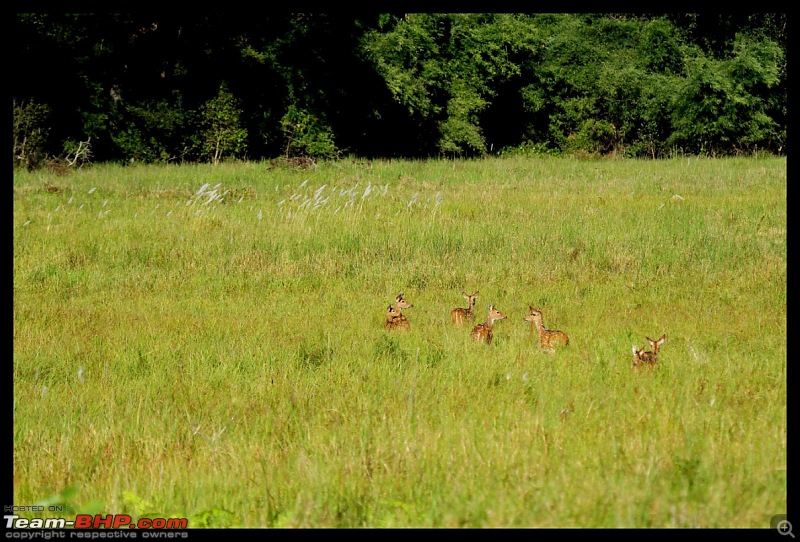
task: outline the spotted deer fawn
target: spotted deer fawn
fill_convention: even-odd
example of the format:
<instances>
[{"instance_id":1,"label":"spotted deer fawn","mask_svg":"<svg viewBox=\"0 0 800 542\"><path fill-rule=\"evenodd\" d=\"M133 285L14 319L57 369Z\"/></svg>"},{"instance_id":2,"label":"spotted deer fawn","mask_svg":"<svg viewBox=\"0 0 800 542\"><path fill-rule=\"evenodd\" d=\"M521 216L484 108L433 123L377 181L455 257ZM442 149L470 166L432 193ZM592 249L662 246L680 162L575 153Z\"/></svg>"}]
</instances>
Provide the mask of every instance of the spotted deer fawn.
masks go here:
<instances>
[{"instance_id":1,"label":"spotted deer fawn","mask_svg":"<svg viewBox=\"0 0 800 542\"><path fill-rule=\"evenodd\" d=\"M656 340L646 337L647 342L651 345L652 351L645 351L644 349L640 349L635 345L632 346L632 368L643 366L652 367L656 365L660 346L665 342L666 336L665 334Z\"/></svg>"},{"instance_id":2,"label":"spotted deer fawn","mask_svg":"<svg viewBox=\"0 0 800 542\"><path fill-rule=\"evenodd\" d=\"M569 342L567 334L562 331L548 329L543 323L542 311L529 305L530 314L524 317L524 321L532 322L539 337L540 348L546 352L551 353L555 352L555 346L567 346Z\"/></svg>"},{"instance_id":3,"label":"spotted deer fawn","mask_svg":"<svg viewBox=\"0 0 800 542\"><path fill-rule=\"evenodd\" d=\"M463 291L462 290L462 295L467 301L467 307L465 308L460 307L452 309L450 313L451 323L459 325L463 324L465 320L474 320L474 306L479 293L478 291L470 295Z\"/></svg>"},{"instance_id":4,"label":"spotted deer fawn","mask_svg":"<svg viewBox=\"0 0 800 542\"><path fill-rule=\"evenodd\" d=\"M489 305L489 309L487 318L485 322L477 325L471 330L471 337L476 341L481 341L490 345L493 337L493 328L495 320L502 320L508 317L495 308L494 305Z\"/></svg>"},{"instance_id":5,"label":"spotted deer fawn","mask_svg":"<svg viewBox=\"0 0 800 542\"><path fill-rule=\"evenodd\" d=\"M411 327L410 323L402 312L403 309L414 307L404 299L402 291L396 298L394 303L389 305L386 314L385 328L388 330L399 329L409 330Z\"/></svg>"}]
</instances>

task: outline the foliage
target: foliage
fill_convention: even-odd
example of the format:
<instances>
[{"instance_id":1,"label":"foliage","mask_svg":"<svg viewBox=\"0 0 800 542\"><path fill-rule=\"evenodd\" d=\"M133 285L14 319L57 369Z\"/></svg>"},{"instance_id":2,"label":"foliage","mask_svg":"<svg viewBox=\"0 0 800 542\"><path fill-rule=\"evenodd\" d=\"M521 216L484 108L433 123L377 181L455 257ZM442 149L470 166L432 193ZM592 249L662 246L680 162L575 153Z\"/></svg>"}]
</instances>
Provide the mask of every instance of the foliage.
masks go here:
<instances>
[{"instance_id":1,"label":"foliage","mask_svg":"<svg viewBox=\"0 0 800 542\"><path fill-rule=\"evenodd\" d=\"M105 507L105 502L96 499L85 501L78 507L75 503L75 498L79 491L78 487L73 485L66 487L60 491L51 494L47 497L37 500L34 505L49 508L56 507L62 510L61 517L75 513L86 514L92 515L102 513Z\"/></svg>"},{"instance_id":2,"label":"foliage","mask_svg":"<svg viewBox=\"0 0 800 542\"><path fill-rule=\"evenodd\" d=\"M183 161L199 156L201 152L201 136L190 130L194 123L194 112L183 109L182 102L179 97L173 102L169 100L147 101L136 104L122 103L120 117L117 123L122 129L113 133L111 137L125 162L142 162L146 163Z\"/></svg>"},{"instance_id":3,"label":"foliage","mask_svg":"<svg viewBox=\"0 0 800 542\"><path fill-rule=\"evenodd\" d=\"M194 515L189 518L188 525L192 528L215 528L217 529L241 527L241 519L231 512L226 510L216 509L211 509Z\"/></svg>"},{"instance_id":4,"label":"foliage","mask_svg":"<svg viewBox=\"0 0 800 542\"><path fill-rule=\"evenodd\" d=\"M425 123L436 126L438 130L438 150L448 154L481 154L486 152L486 143L479 124L479 114L484 111L494 93L493 87L519 72L519 67L510 57L519 48L524 46L524 29L519 17L507 14L422 14L408 14L401 18L384 19L380 29L367 32L362 39L362 48L366 57L372 60L378 73L383 77L394 99L408 108L409 112Z\"/></svg>"},{"instance_id":5,"label":"foliage","mask_svg":"<svg viewBox=\"0 0 800 542\"><path fill-rule=\"evenodd\" d=\"M569 17L557 21L551 32L556 36L540 62L529 65L531 84L524 88L527 111L535 113L545 112L548 120L547 141L557 148L594 154L622 153L633 156L662 157L677 146L690 153L752 151L760 146L777 150L782 147L783 135L776 123L776 110L755 96L767 94L779 81L778 70L782 63L781 49L772 41L737 38L733 45L733 59L713 60L694 47L680 45L680 32L664 20L640 21L603 19L582 21ZM544 131L540 128L530 131L530 137L542 139Z\"/></svg>"},{"instance_id":6,"label":"foliage","mask_svg":"<svg viewBox=\"0 0 800 542\"><path fill-rule=\"evenodd\" d=\"M770 104L757 97L764 94L763 89L770 89L779 84L779 67L782 63L782 52L775 42L768 40L755 40L739 33L735 40L732 58L715 61L700 55L687 61L687 77L683 80L675 97L674 122L675 129L666 143L682 147L689 153L717 155L724 154L727 150L751 152L760 147L774 147L777 142L782 141L784 135L770 113Z\"/></svg>"},{"instance_id":7,"label":"foliage","mask_svg":"<svg viewBox=\"0 0 800 542\"><path fill-rule=\"evenodd\" d=\"M533 122L528 129L529 138L569 152L583 152L591 154L624 154L658 156L663 150L661 143L670 131L668 96L681 60L674 29L661 20L647 21L579 18L563 16L559 18L543 17L539 20L542 30L554 36L548 46L541 49L539 58L526 64L525 75L527 85L523 87L524 108Z\"/></svg>"},{"instance_id":8,"label":"foliage","mask_svg":"<svg viewBox=\"0 0 800 542\"><path fill-rule=\"evenodd\" d=\"M93 155L91 145L91 138L89 138L85 141L75 141L69 140L65 141L64 146L65 163L71 167L81 167L86 164L90 163Z\"/></svg>"},{"instance_id":9,"label":"foliage","mask_svg":"<svg viewBox=\"0 0 800 542\"><path fill-rule=\"evenodd\" d=\"M244 153L247 136L247 131L242 125L242 111L236 98L222 85L219 90L218 95L204 104L201 108L199 114L200 133L202 146L202 155L210 158L215 165L226 156L240 156Z\"/></svg>"},{"instance_id":10,"label":"foliage","mask_svg":"<svg viewBox=\"0 0 800 542\"><path fill-rule=\"evenodd\" d=\"M332 130L310 111L296 107L293 103L281 120L281 127L286 142L285 147L285 157L334 158L338 152L334 142Z\"/></svg>"},{"instance_id":11,"label":"foliage","mask_svg":"<svg viewBox=\"0 0 800 542\"><path fill-rule=\"evenodd\" d=\"M549 152L660 158L676 152L721 155L759 152L786 153L788 113L787 36L785 13L734 14L458 13L277 13L265 18L245 18L233 13L210 18L197 14L15 14L15 70L20 76L13 95L16 104L38 103L49 110L39 151L25 155L25 167L37 167L45 156L59 155L67 142L92 140L93 161L158 162L219 161L227 157L262 159L285 155L332 157L346 153L363 157L484 156L530 144Z\"/></svg>"},{"instance_id":12,"label":"foliage","mask_svg":"<svg viewBox=\"0 0 800 542\"><path fill-rule=\"evenodd\" d=\"M46 157L46 144L49 131L49 117L51 110L49 106L31 101L18 103L15 99L13 105L13 167L23 167L29 169L33 169L39 166Z\"/></svg>"}]
</instances>

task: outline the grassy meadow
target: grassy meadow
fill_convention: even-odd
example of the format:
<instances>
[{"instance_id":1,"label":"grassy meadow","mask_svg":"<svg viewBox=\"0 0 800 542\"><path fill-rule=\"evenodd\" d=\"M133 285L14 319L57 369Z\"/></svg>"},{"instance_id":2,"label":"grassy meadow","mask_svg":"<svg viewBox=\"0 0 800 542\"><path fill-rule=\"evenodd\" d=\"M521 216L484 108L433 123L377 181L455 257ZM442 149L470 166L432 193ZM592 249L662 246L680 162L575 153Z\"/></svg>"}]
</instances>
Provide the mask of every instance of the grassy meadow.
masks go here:
<instances>
[{"instance_id":1,"label":"grassy meadow","mask_svg":"<svg viewBox=\"0 0 800 542\"><path fill-rule=\"evenodd\" d=\"M771 516L787 512L786 158L677 159L664 161L493 158L473 161L337 161L308 169L270 168L268 163L179 166L94 166L66 174L16 171L13 181L14 500L16 505L67 504L71 513L129 513L137 517L189 517L189 527L710 527L767 528ZM571 344L553 354L541 352L525 317L531 304L542 309L545 326L567 332ZM631 371L632 347L667 333L654 371ZM409 332L384 330L384 312L401 290L413 307L404 311L412 326ZM470 341L471 326L484 320L491 303L509 317L496 323L491 346ZM451 326L449 312L477 289L476 321L463 327Z\"/></svg>"}]
</instances>

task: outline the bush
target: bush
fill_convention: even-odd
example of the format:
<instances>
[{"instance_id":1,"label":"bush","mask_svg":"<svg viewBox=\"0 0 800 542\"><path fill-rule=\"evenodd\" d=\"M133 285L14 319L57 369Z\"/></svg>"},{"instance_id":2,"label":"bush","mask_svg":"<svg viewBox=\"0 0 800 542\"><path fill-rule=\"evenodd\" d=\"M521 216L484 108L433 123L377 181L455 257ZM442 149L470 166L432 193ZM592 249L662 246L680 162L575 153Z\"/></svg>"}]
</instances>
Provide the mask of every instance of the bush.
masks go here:
<instances>
[{"instance_id":1,"label":"bush","mask_svg":"<svg viewBox=\"0 0 800 542\"><path fill-rule=\"evenodd\" d=\"M13 104L13 167L24 167L31 170L40 166L46 160L45 146L49 131L47 124L51 112L49 106L32 101L19 103L15 100Z\"/></svg>"},{"instance_id":2,"label":"bush","mask_svg":"<svg viewBox=\"0 0 800 542\"><path fill-rule=\"evenodd\" d=\"M170 162L178 159L183 160L187 154L195 157L199 156L200 142L193 125L195 112L183 109L180 97L173 103L167 100L147 101L125 106L119 123L123 128L112 135L112 139L125 160L149 163L156 162Z\"/></svg>"},{"instance_id":3,"label":"bush","mask_svg":"<svg viewBox=\"0 0 800 542\"><path fill-rule=\"evenodd\" d=\"M286 140L285 153L286 157L295 156L304 156L316 158L333 158L337 156L338 150L335 144L332 129L307 110L291 105L281 120L281 128Z\"/></svg>"},{"instance_id":4,"label":"bush","mask_svg":"<svg viewBox=\"0 0 800 542\"><path fill-rule=\"evenodd\" d=\"M693 153L715 155L744 151L752 152L760 148L772 148L776 150L783 144L782 133L768 106L768 102L760 98L766 93L763 89L772 89L780 83L779 70L783 57L780 47L770 40L756 40L738 34L734 43L734 55L728 59L718 60L709 58L699 53L687 62L687 75L674 98L674 130L667 143L682 147Z\"/></svg>"},{"instance_id":5,"label":"bush","mask_svg":"<svg viewBox=\"0 0 800 542\"><path fill-rule=\"evenodd\" d=\"M242 111L239 106L238 100L222 84L216 97L208 101L201 107L200 116L202 147L202 155L216 164L225 156L240 156L246 151L247 131L242 124Z\"/></svg>"}]
</instances>

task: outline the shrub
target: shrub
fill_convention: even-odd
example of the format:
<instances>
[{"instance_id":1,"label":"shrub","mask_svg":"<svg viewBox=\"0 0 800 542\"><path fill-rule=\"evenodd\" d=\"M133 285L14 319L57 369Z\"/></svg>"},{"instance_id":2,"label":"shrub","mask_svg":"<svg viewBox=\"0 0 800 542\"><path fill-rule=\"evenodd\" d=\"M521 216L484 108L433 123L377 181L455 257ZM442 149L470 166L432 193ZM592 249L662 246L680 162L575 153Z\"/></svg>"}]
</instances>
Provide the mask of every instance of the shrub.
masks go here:
<instances>
[{"instance_id":1,"label":"shrub","mask_svg":"<svg viewBox=\"0 0 800 542\"><path fill-rule=\"evenodd\" d=\"M202 155L216 164L225 156L240 156L246 151L247 130L242 125L242 111L236 98L222 84L216 97L206 102L200 109L200 117L202 148Z\"/></svg>"},{"instance_id":2,"label":"shrub","mask_svg":"<svg viewBox=\"0 0 800 542\"><path fill-rule=\"evenodd\" d=\"M289 108L281 120L281 129L286 139L285 154L287 158L291 156L305 156L317 158L334 158L338 153L331 128L306 109L299 108L293 104Z\"/></svg>"},{"instance_id":3,"label":"shrub","mask_svg":"<svg viewBox=\"0 0 800 542\"><path fill-rule=\"evenodd\" d=\"M48 105L31 101L18 103L15 99L13 103L13 167L24 167L30 170L37 168L44 162L46 155L44 148L49 132L47 124L51 111Z\"/></svg>"}]
</instances>

